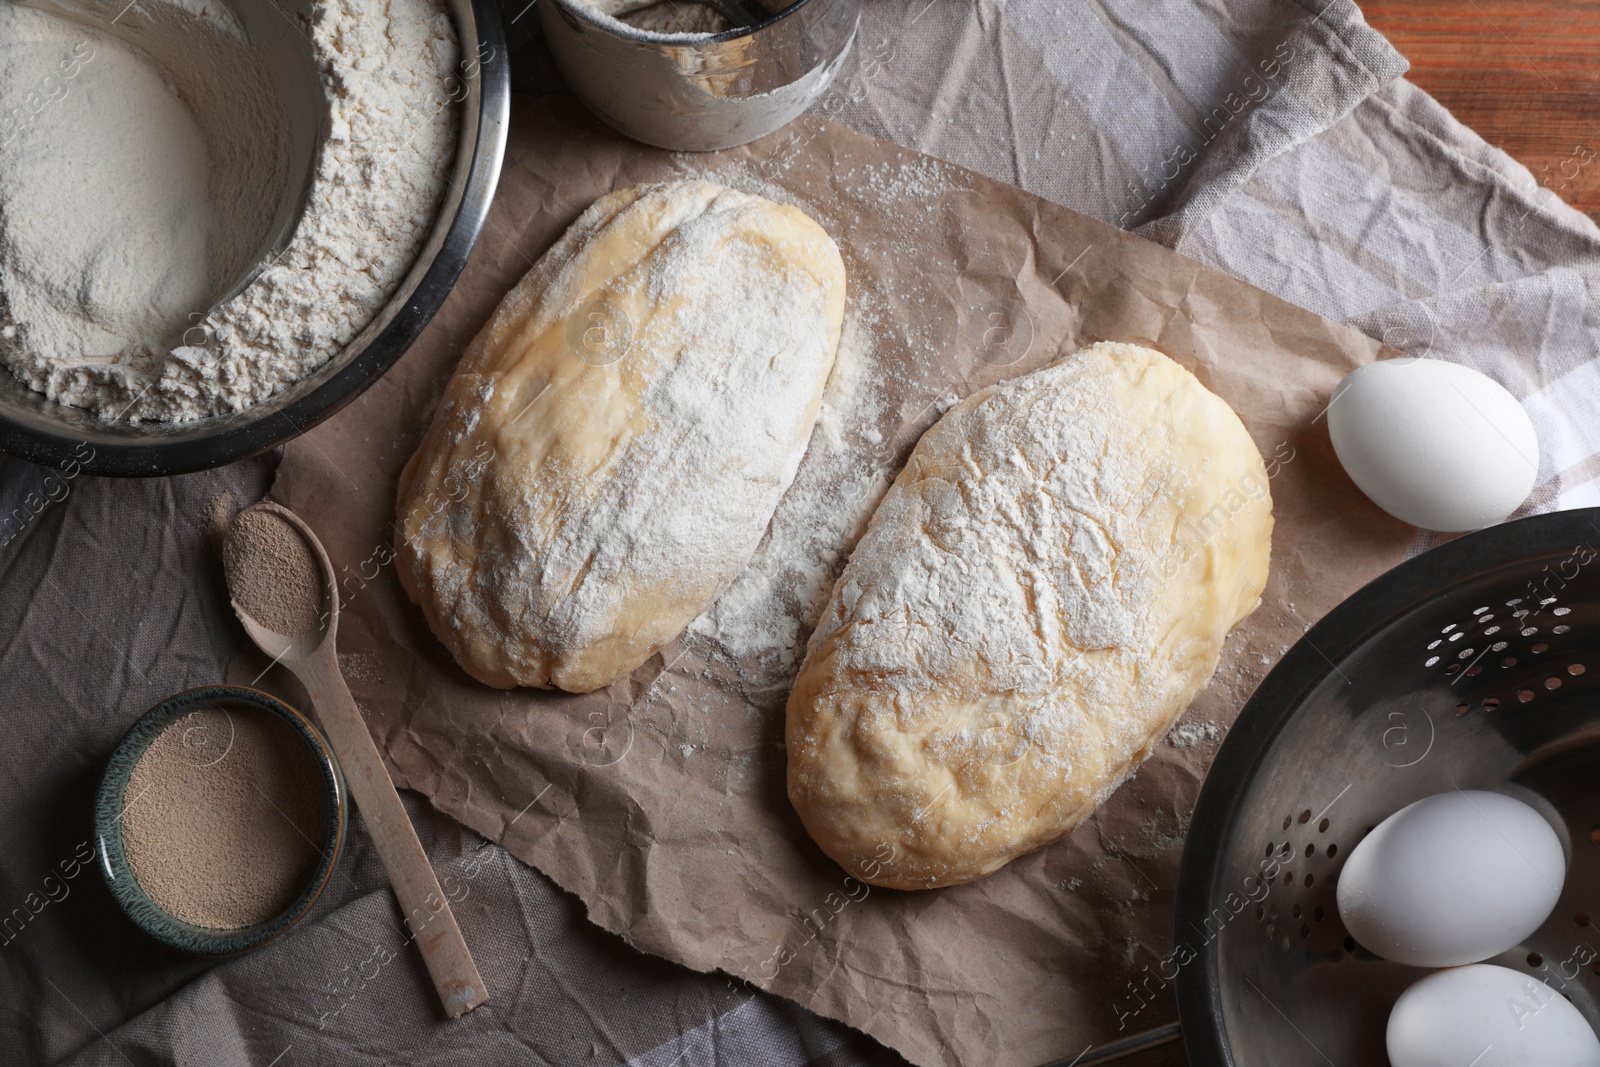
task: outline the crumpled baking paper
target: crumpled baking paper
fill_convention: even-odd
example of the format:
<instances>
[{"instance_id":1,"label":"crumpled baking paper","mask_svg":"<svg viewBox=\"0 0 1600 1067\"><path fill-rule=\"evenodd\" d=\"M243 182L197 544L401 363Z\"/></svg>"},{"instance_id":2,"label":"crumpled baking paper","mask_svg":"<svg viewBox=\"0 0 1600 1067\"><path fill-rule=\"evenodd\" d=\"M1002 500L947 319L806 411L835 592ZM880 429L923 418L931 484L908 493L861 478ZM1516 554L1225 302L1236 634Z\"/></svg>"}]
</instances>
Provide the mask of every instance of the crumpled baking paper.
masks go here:
<instances>
[{"instance_id":1,"label":"crumpled baking paper","mask_svg":"<svg viewBox=\"0 0 1600 1067\"><path fill-rule=\"evenodd\" d=\"M272 494L312 524L341 572L340 661L396 779L576 893L595 922L641 948L706 972L717 968L866 1031L917 1063L1031 1067L1173 1019L1170 986L1149 977L1173 947L1170 921L1181 844L1204 770L1232 718L1279 655L1337 601L1403 558L1413 531L1374 508L1339 470L1320 414L1335 383L1380 353L1380 343L1110 225L909 150L809 117L749 147L710 154L674 154L622 141L566 99L517 98L504 174L485 233L455 292L411 352L346 412L288 445ZM1260 608L1229 638L1215 678L1140 772L1069 837L971 885L914 894L875 889L848 877L810 842L786 799L783 704L811 618L867 513L922 431L959 397L1103 338L1151 345L1180 361L1237 410L1266 458L1277 519L1272 575ZM701 175L804 207L836 238L849 272L852 329L818 434L750 572L689 632L627 678L593 695L487 689L458 668L405 597L392 568L395 479L418 442L459 355L509 288L594 198L628 184Z\"/></svg>"}]
</instances>

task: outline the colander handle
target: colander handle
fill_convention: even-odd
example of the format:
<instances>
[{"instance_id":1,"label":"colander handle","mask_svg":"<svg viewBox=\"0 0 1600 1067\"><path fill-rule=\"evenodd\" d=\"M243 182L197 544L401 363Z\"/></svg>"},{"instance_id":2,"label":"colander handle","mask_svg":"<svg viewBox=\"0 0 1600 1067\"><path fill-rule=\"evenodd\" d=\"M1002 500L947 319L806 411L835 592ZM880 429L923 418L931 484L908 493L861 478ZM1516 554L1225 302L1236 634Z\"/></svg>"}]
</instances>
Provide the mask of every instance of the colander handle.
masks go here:
<instances>
[{"instance_id":1,"label":"colander handle","mask_svg":"<svg viewBox=\"0 0 1600 1067\"><path fill-rule=\"evenodd\" d=\"M1108 1063L1154 1048L1182 1040L1181 1024L1174 1022L1098 1047L1092 1046L1074 1058L1056 1061L1042 1067L1089 1067L1093 1065Z\"/></svg>"}]
</instances>

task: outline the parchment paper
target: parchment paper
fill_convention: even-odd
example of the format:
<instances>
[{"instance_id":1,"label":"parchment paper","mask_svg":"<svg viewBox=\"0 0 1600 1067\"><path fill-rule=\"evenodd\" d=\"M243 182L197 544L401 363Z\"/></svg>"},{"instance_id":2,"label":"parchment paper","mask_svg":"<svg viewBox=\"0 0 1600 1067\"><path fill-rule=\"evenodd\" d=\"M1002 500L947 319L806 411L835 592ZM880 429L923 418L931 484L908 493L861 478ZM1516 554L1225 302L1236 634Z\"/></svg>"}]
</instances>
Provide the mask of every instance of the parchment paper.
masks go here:
<instances>
[{"instance_id":1,"label":"parchment paper","mask_svg":"<svg viewBox=\"0 0 1600 1067\"><path fill-rule=\"evenodd\" d=\"M1171 992L1146 978L1172 947L1171 908L1179 853L1200 779L1226 725L1279 654L1338 600L1402 558L1413 531L1379 512L1343 476L1319 415L1335 382L1379 353L1379 343L1109 225L901 148L810 117L748 148L707 155L670 154L621 141L564 99L516 99L506 166L487 231L454 294L410 354L347 411L288 446L272 495L306 517L343 571L340 659L397 781L542 870L583 900L592 920L641 948L701 970L721 969L866 1031L920 1064L1035 1065L1172 1019ZM1259 609L1229 640L1217 676L1144 769L1071 836L973 885L922 893L867 890L812 846L784 796L783 703L792 654L730 655L715 626L699 625L621 683L587 696L487 689L458 669L402 592L390 566L395 482L462 350L510 286L594 198L620 185L699 174L805 206L834 236L846 258L856 332L854 381L875 403L845 408L837 448L816 436L791 493L827 497L825 480L838 476L841 516L864 511L922 432L952 400L1100 338L1151 344L1186 365L1239 412L1267 460L1277 517L1272 576ZM802 603L767 553L772 582L739 595ZM841 567L855 528L843 529L825 552ZM781 507L768 547L796 541ZM804 640L810 620L790 618L780 647Z\"/></svg>"}]
</instances>

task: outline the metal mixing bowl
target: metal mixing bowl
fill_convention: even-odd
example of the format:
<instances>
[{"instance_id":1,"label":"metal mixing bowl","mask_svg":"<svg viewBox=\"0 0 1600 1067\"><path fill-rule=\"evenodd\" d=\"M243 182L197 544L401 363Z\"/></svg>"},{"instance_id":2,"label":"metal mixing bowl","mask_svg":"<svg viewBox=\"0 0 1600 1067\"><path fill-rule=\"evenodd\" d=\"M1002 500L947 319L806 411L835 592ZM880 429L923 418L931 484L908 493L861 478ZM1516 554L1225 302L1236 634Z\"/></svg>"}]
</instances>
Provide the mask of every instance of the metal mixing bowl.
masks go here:
<instances>
[{"instance_id":1,"label":"metal mixing bowl","mask_svg":"<svg viewBox=\"0 0 1600 1067\"><path fill-rule=\"evenodd\" d=\"M1389 1010L1402 990L1430 972L1380 960L1348 938L1335 907L1335 889L1345 859L1369 829L1412 801L1452 789L1495 789L1529 800L1563 829L1573 852L1563 893L1552 915L1526 942L1488 962L1517 969L1553 985L1599 1028L1597 1007L1600 904L1600 632L1600 508L1535 516L1465 536L1403 564L1361 589L1310 630L1261 683L1229 732L1203 785L1186 842L1178 891L1176 937L1195 955L1178 959L1151 986L1175 980L1185 1045L1194 1067L1277 1067L1291 1063L1365 1067L1387 1063L1384 1035Z\"/></svg>"},{"instance_id":2,"label":"metal mixing bowl","mask_svg":"<svg viewBox=\"0 0 1600 1067\"><path fill-rule=\"evenodd\" d=\"M0 450L37 463L103 475L136 476L174 475L222 465L263 451L306 431L355 398L400 358L443 304L464 266L482 228L499 175L506 142L510 88L504 29L496 0L449 0L464 68L442 94L459 89L459 138L457 155L432 232L411 269L382 311L354 340L319 369L268 400L237 413L183 423L105 421L87 411L51 402L0 367Z\"/></svg>"}]
</instances>

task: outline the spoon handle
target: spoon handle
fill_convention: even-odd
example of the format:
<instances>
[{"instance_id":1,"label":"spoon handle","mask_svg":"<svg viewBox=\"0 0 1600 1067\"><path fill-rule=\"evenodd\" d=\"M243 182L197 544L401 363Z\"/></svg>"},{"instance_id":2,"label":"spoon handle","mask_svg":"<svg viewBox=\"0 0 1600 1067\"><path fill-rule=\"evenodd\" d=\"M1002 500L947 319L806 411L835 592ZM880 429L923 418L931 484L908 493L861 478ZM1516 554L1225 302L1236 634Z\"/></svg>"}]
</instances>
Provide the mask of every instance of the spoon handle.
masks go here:
<instances>
[{"instance_id":1,"label":"spoon handle","mask_svg":"<svg viewBox=\"0 0 1600 1067\"><path fill-rule=\"evenodd\" d=\"M488 1001L488 994L444 894L358 708L350 693L330 647L290 664L308 691L326 737L338 758L352 796L359 809L447 1014L454 1019Z\"/></svg>"}]
</instances>

